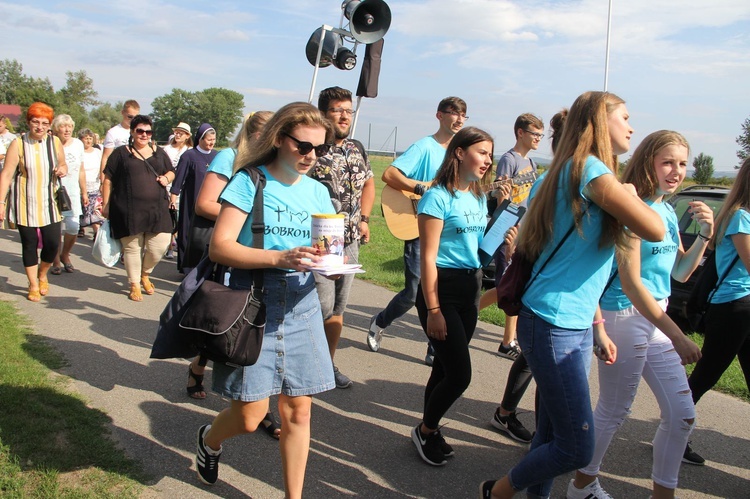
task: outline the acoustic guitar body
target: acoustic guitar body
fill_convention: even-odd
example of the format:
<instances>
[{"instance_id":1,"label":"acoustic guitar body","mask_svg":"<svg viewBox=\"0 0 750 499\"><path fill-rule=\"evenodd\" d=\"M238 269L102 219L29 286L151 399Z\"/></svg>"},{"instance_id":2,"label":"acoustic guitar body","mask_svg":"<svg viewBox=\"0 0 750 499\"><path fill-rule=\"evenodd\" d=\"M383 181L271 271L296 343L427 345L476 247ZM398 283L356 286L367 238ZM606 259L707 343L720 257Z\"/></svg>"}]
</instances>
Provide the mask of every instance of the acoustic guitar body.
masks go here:
<instances>
[{"instance_id":1,"label":"acoustic guitar body","mask_svg":"<svg viewBox=\"0 0 750 499\"><path fill-rule=\"evenodd\" d=\"M411 240L419 237L417 221L417 206L421 196L405 190L398 190L386 184L383 189L381 195L381 203L383 214L388 229L395 238L402 240Z\"/></svg>"}]
</instances>

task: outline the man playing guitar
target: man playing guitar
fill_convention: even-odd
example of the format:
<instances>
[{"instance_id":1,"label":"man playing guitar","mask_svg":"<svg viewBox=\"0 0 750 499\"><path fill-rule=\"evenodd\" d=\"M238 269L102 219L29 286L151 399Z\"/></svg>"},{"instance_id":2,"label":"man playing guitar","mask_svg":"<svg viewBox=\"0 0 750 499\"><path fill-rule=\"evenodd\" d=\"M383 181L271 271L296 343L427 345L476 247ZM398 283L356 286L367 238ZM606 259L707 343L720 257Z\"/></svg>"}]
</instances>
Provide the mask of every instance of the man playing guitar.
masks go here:
<instances>
[{"instance_id":1,"label":"man playing guitar","mask_svg":"<svg viewBox=\"0 0 750 499\"><path fill-rule=\"evenodd\" d=\"M448 97L439 102L436 114L439 124L437 132L414 143L385 170L382 179L387 185L397 190L413 192L420 196L425 192L425 184L432 181L445 156L445 151L451 139L461 129L468 118L466 114L467 107L465 101L457 97ZM404 241L404 268L405 288L394 296L385 309L371 318L367 339L367 345L374 353L379 350L383 331L395 320L403 315L414 306L420 279L420 251L419 238ZM432 350L429 345L425 361L426 365L432 365L433 357Z\"/></svg>"}]
</instances>

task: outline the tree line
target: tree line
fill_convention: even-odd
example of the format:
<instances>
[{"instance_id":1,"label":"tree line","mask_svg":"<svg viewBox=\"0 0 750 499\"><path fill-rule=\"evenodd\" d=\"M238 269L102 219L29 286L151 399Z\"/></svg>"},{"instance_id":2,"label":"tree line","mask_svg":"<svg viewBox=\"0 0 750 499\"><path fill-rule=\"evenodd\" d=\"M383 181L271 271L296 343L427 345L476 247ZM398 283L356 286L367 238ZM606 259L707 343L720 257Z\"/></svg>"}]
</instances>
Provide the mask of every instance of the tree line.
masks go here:
<instances>
[{"instance_id":1,"label":"tree line","mask_svg":"<svg viewBox=\"0 0 750 499\"><path fill-rule=\"evenodd\" d=\"M84 70L66 71L66 82L62 88L55 90L48 77L38 78L24 74L22 64L16 60L6 59L0 62L0 103L20 105L23 115L33 102L43 102L54 108L56 114L69 114L76 123L76 130L88 128L103 137L107 130L122 120L121 114L122 102L100 102L93 81ZM244 99L240 93L222 88L210 88L193 92L176 88L169 93L153 99L151 117L154 121L154 138L159 142L166 142L174 126L181 122L188 123L194 131L203 122L209 123L216 129L218 146L223 147L228 145L243 117ZM26 122L19 120L17 132L26 131Z\"/></svg>"}]
</instances>

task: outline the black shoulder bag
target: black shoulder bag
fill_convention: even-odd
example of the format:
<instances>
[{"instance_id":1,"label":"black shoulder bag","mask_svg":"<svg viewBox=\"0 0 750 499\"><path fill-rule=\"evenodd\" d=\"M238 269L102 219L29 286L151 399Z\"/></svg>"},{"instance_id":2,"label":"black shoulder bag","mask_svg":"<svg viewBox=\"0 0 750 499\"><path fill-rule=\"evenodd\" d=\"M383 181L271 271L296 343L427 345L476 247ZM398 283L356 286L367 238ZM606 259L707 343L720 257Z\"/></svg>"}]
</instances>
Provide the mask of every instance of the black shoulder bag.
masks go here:
<instances>
[{"instance_id":1,"label":"black shoulder bag","mask_svg":"<svg viewBox=\"0 0 750 499\"><path fill-rule=\"evenodd\" d=\"M738 254L719 279L718 274L715 257L716 252L714 250L705 260L703 266L703 271L697 279L686 303L686 314L689 324L693 331L701 333L705 333L705 315L708 309L711 300L721 284L739 259Z\"/></svg>"},{"instance_id":2,"label":"black shoulder bag","mask_svg":"<svg viewBox=\"0 0 750 499\"><path fill-rule=\"evenodd\" d=\"M253 270L253 284L251 290L234 290L223 284L227 268L211 261L207 253L198 264L185 278L162 313L156 339L151 352L151 358L162 358L191 357L199 353L213 361L237 367L253 365L257 360L261 350L266 318L266 309L262 299L264 269ZM257 168L246 168L254 182L256 189L253 206L253 247L262 249L264 240L263 195L265 176Z\"/></svg>"}]
</instances>

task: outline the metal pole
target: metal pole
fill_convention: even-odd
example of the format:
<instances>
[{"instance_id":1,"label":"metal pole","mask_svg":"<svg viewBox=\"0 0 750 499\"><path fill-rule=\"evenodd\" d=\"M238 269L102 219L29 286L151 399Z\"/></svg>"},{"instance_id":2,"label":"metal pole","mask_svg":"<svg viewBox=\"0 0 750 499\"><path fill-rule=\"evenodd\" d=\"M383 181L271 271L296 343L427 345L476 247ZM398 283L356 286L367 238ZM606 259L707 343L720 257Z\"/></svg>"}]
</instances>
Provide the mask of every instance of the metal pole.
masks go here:
<instances>
[{"instance_id":1,"label":"metal pole","mask_svg":"<svg viewBox=\"0 0 750 499\"><path fill-rule=\"evenodd\" d=\"M393 149L394 155L394 160L396 156L396 151L397 151L396 147L397 139L397 127L394 127L394 151Z\"/></svg>"},{"instance_id":2,"label":"metal pole","mask_svg":"<svg viewBox=\"0 0 750 499\"><path fill-rule=\"evenodd\" d=\"M362 96L358 96L357 99L356 111L355 112L353 121L349 136L353 138L354 136L358 120L360 109L360 105L362 100Z\"/></svg>"},{"instance_id":3,"label":"metal pole","mask_svg":"<svg viewBox=\"0 0 750 499\"><path fill-rule=\"evenodd\" d=\"M372 125L373 124L369 123L368 130L368 150L372 149L371 148L371 137Z\"/></svg>"},{"instance_id":4,"label":"metal pole","mask_svg":"<svg viewBox=\"0 0 750 499\"><path fill-rule=\"evenodd\" d=\"M327 29L331 27L324 25L322 27L321 34L314 71L311 87L308 99L308 103L312 103L315 88L319 66L322 55L323 46Z\"/></svg>"},{"instance_id":5,"label":"metal pole","mask_svg":"<svg viewBox=\"0 0 750 499\"><path fill-rule=\"evenodd\" d=\"M611 33L612 15L612 6L613 0L609 0L608 17L607 29L606 44L605 66L604 75L604 91L606 92L608 89L608 76L609 68L610 46Z\"/></svg>"}]
</instances>

